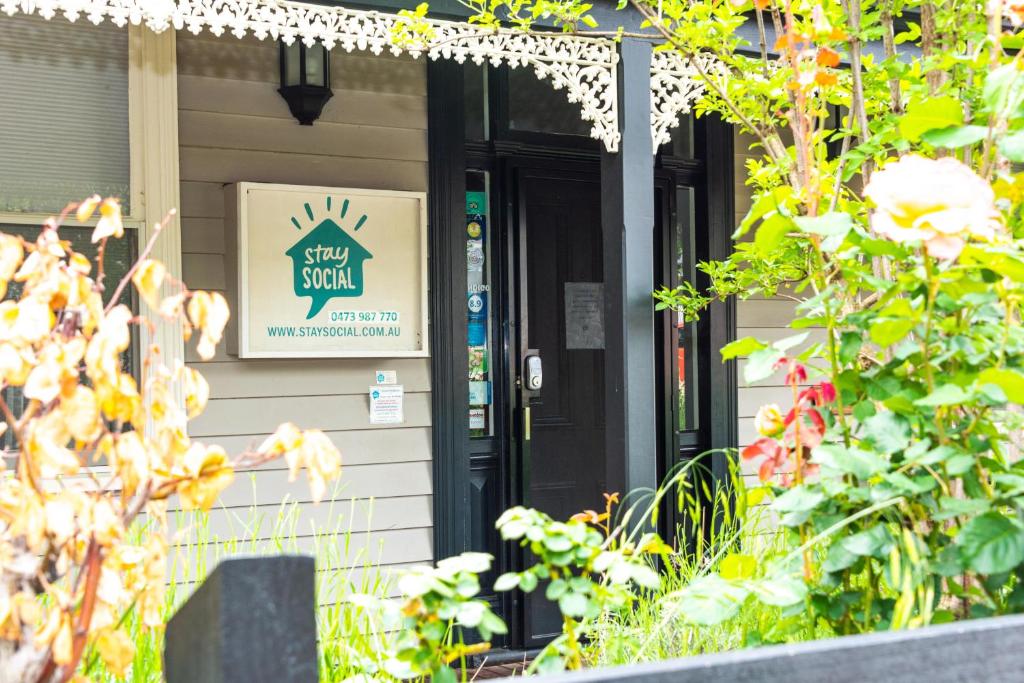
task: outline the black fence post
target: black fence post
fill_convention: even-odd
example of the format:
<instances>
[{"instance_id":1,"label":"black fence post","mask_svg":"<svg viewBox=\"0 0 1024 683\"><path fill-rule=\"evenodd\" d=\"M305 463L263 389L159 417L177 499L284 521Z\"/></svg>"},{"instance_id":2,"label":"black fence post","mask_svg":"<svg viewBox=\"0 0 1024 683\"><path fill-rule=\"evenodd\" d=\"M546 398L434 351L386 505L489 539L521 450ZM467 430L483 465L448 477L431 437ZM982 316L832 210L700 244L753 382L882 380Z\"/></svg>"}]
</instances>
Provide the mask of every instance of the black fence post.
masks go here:
<instances>
[{"instance_id":1,"label":"black fence post","mask_svg":"<svg viewBox=\"0 0 1024 683\"><path fill-rule=\"evenodd\" d=\"M311 556L274 556L223 560L168 622L165 637L164 670L167 683L315 683L318 679L315 614L315 562Z\"/></svg>"}]
</instances>

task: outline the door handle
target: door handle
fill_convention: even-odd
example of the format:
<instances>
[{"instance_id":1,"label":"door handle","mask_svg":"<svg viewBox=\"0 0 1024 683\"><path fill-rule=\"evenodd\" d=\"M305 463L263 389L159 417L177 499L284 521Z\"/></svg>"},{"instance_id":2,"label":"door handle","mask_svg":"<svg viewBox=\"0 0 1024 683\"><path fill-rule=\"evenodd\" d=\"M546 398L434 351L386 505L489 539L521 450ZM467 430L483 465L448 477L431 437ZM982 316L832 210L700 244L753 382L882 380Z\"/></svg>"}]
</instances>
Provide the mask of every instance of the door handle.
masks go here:
<instances>
[{"instance_id":1,"label":"door handle","mask_svg":"<svg viewBox=\"0 0 1024 683\"><path fill-rule=\"evenodd\" d=\"M543 385L543 365L540 355L535 353L526 356L524 360L524 369L525 387L528 391L535 392L539 391Z\"/></svg>"},{"instance_id":2,"label":"door handle","mask_svg":"<svg viewBox=\"0 0 1024 683\"><path fill-rule=\"evenodd\" d=\"M528 404L523 408L523 435L524 441L531 441L531 410Z\"/></svg>"}]
</instances>

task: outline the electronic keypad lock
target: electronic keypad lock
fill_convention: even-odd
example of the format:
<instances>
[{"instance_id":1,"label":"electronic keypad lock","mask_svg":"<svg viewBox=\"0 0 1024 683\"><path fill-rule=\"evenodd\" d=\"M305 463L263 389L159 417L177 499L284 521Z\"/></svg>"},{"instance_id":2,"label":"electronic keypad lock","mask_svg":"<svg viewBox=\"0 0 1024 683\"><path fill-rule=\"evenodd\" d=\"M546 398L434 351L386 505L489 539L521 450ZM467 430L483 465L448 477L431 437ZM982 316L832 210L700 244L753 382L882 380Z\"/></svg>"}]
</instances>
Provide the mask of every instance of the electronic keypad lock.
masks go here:
<instances>
[{"instance_id":1,"label":"electronic keypad lock","mask_svg":"<svg viewBox=\"0 0 1024 683\"><path fill-rule=\"evenodd\" d=\"M525 356L524 363L524 386L527 391L538 391L542 388L543 382L543 371L541 358L538 354L535 353Z\"/></svg>"}]
</instances>

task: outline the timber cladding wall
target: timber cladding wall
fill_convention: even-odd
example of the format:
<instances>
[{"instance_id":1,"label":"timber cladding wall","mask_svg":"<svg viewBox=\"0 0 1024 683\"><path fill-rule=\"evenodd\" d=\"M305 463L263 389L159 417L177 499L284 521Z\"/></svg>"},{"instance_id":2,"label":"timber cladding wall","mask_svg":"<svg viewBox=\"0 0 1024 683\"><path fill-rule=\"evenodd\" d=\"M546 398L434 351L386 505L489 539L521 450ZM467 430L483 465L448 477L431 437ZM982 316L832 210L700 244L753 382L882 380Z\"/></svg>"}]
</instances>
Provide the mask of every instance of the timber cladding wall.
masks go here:
<instances>
[{"instance_id":1,"label":"timber cladding wall","mask_svg":"<svg viewBox=\"0 0 1024 683\"><path fill-rule=\"evenodd\" d=\"M795 301L779 296L771 299L755 298L737 301L737 338L752 336L765 341L775 341L798 333L787 326L795 315ZM792 404L791 391L785 386L782 373L755 385L748 386L743 378L744 359L740 358L738 366L738 390L739 444L741 448L753 442L757 437L753 419L759 407L767 403L777 403L785 412ZM751 149L754 138L737 133L735 139L734 189L735 193L735 224L739 224L750 209L751 203L751 190L745 183L747 175L745 164L748 159L761 157L757 148ZM744 461L744 472L751 477L755 476L759 462ZM821 330L812 329L810 340L814 340L821 335Z\"/></svg>"},{"instance_id":2,"label":"timber cladding wall","mask_svg":"<svg viewBox=\"0 0 1024 683\"><path fill-rule=\"evenodd\" d=\"M245 181L415 191L427 190L426 73L423 61L365 54L332 53L332 99L314 126L299 126L278 93L278 50L275 42L199 36L178 32L178 69L183 273L190 287L226 290L224 184ZM309 504L309 488L304 478L289 485L283 461L253 472L251 485L242 473L211 515L212 532L222 537L245 532L238 520L248 519L253 503L272 519L284 498L301 502L302 513L294 528L307 548L312 548L311 526L353 528L351 556L362 546L387 566L431 560L432 552L430 420L430 368L428 359L239 360L219 348L215 360L201 364L190 347L186 360L197 365L209 381L212 397L206 412L190 425L191 437L223 445L232 454L258 442L283 420L328 432L343 454L343 475L334 503ZM367 392L375 369L394 369L405 388L405 423L394 427L370 427ZM351 510L348 499L375 500Z\"/></svg>"}]
</instances>

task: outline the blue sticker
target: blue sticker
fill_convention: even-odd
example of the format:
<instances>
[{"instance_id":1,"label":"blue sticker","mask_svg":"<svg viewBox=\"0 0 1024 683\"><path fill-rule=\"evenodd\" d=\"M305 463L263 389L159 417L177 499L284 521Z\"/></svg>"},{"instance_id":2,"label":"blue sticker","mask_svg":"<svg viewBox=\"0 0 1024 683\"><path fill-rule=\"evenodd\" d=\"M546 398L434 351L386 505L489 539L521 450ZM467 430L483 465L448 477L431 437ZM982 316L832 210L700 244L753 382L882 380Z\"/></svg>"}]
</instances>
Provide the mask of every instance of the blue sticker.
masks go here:
<instances>
[{"instance_id":1,"label":"blue sticker","mask_svg":"<svg viewBox=\"0 0 1024 683\"><path fill-rule=\"evenodd\" d=\"M468 312L468 320L471 322L482 322L486 320L487 316L487 292L477 292L468 294L467 304Z\"/></svg>"},{"instance_id":2,"label":"blue sticker","mask_svg":"<svg viewBox=\"0 0 1024 683\"><path fill-rule=\"evenodd\" d=\"M468 346L484 346L486 343L486 324L482 321L470 321L468 325L467 334Z\"/></svg>"}]
</instances>

